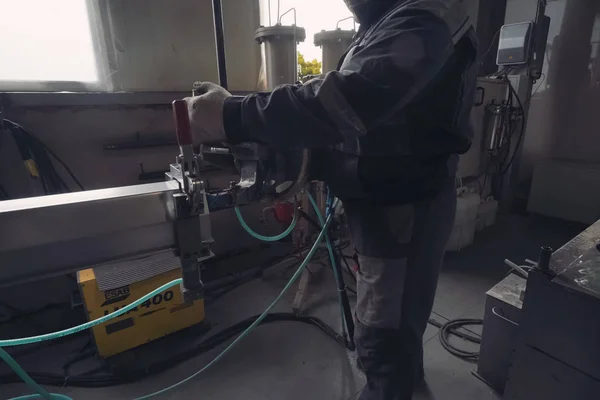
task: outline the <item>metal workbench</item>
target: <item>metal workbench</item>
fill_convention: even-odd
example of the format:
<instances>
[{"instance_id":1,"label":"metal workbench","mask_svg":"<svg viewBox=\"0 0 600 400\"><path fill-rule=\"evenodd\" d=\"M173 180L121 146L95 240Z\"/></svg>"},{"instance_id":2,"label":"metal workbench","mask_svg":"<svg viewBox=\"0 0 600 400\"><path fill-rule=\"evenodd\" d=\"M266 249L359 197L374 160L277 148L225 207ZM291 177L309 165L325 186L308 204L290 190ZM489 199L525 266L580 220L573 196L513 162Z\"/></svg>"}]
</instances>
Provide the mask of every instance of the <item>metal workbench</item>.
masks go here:
<instances>
[{"instance_id":1,"label":"metal workbench","mask_svg":"<svg viewBox=\"0 0 600 400\"><path fill-rule=\"evenodd\" d=\"M600 396L600 220L554 253L550 266L555 275L549 275L533 270L529 275L518 330L517 339L504 395L504 399L517 400L533 399L556 400L562 399L597 400Z\"/></svg>"}]
</instances>

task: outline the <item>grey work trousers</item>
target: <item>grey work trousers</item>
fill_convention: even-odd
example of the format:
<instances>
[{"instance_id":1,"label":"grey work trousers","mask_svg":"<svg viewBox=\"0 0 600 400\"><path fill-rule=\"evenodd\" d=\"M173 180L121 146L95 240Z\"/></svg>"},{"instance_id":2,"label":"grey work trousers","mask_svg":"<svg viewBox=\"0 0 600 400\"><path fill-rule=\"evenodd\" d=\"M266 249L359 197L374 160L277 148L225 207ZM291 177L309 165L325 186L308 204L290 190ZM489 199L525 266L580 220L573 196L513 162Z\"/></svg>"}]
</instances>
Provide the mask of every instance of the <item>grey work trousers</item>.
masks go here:
<instances>
[{"instance_id":1,"label":"grey work trousers","mask_svg":"<svg viewBox=\"0 0 600 400\"><path fill-rule=\"evenodd\" d=\"M423 336L431 313L444 252L453 226L456 207L455 180L449 178L444 188L434 200L416 204L388 207L367 206L349 203L345 205L351 236L359 256L359 270L357 281L356 331L355 338L359 359L367 378L367 383L360 400L406 400L411 399L416 379L423 366Z\"/></svg>"}]
</instances>

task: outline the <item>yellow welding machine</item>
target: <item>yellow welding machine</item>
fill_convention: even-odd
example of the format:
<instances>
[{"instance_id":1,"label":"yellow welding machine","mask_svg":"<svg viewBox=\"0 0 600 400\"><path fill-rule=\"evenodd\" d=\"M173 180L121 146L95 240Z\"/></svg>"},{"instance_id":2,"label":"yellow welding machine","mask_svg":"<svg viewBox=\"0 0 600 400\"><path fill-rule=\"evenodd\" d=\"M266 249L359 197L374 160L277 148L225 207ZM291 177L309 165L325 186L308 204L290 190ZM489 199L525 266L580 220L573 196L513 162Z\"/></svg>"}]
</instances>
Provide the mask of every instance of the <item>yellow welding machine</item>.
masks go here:
<instances>
[{"instance_id":1,"label":"yellow welding machine","mask_svg":"<svg viewBox=\"0 0 600 400\"><path fill-rule=\"evenodd\" d=\"M169 250L150 255L103 265L78 272L78 281L81 294L89 320L94 320L118 310L165 284L181 277L179 258L174 256ZM179 287L175 286L160 293L123 315L91 329L100 357L110 357L191 326L205 322L204 299L199 299L189 304L184 303Z\"/></svg>"}]
</instances>

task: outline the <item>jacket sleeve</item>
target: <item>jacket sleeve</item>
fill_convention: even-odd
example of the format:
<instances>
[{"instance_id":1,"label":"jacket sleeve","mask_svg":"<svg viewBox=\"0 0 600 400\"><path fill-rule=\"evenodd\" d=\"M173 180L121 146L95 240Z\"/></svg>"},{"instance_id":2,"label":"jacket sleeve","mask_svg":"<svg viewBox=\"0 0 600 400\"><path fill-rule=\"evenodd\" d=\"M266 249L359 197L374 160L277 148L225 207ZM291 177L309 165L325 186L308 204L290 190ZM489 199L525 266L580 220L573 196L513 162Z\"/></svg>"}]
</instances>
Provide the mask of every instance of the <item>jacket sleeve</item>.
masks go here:
<instances>
[{"instance_id":1,"label":"jacket sleeve","mask_svg":"<svg viewBox=\"0 0 600 400\"><path fill-rule=\"evenodd\" d=\"M253 141L282 149L288 148L325 147L364 135L370 130L385 122L390 116L405 107L437 75L453 52L452 34L442 19L425 11L412 10L388 16L362 46L355 47L349 54L340 71L328 73L324 79L314 79L301 86L295 85L283 85L268 93L258 93L243 97L232 97L226 101L224 111L225 130L229 140L235 143Z\"/></svg>"}]
</instances>

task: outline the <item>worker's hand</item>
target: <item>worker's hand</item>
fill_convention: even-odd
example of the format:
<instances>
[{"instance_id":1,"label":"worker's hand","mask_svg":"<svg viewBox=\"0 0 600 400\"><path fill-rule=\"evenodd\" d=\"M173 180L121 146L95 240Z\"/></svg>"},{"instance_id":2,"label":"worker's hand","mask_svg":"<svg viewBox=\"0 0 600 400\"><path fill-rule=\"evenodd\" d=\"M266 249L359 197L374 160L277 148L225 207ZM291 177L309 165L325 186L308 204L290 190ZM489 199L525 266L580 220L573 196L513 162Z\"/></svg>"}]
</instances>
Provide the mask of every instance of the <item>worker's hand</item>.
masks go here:
<instances>
[{"instance_id":1,"label":"worker's hand","mask_svg":"<svg viewBox=\"0 0 600 400\"><path fill-rule=\"evenodd\" d=\"M224 127L223 115L223 111L225 100L232 95L226 90L220 86L209 82L204 82L196 87L196 91L201 94L197 96L185 98L187 104L194 144L199 144L209 142L218 142L227 140Z\"/></svg>"}]
</instances>

